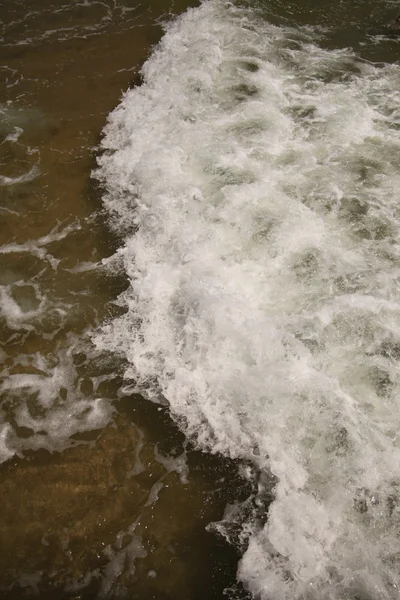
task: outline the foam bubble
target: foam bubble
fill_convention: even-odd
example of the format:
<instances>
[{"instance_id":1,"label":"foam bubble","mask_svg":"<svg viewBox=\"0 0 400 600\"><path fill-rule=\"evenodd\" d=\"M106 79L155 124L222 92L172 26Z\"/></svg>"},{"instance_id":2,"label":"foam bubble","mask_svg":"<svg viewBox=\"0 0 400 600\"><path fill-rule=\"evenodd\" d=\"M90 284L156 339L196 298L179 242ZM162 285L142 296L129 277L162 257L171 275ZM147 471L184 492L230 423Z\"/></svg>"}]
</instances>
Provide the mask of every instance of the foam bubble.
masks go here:
<instances>
[{"instance_id":1,"label":"foam bubble","mask_svg":"<svg viewBox=\"0 0 400 600\"><path fill-rule=\"evenodd\" d=\"M23 129L19 127L14 127L14 131L6 136L3 143L8 141L9 142L16 142L20 139L19 138L23 132Z\"/></svg>"},{"instance_id":2,"label":"foam bubble","mask_svg":"<svg viewBox=\"0 0 400 600\"><path fill-rule=\"evenodd\" d=\"M92 394L86 395L83 386L83 378L76 368L74 358L80 347L79 341L70 339L72 343L70 349L60 347L51 355L44 355L39 352L32 354L20 355L13 360L9 359L3 367L0 379L0 413L3 424L0 429L0 462L6 461L16 454L21 456L27 450L36 450L42 448L59 451L76 443L71 437L79 433L102 428L109 422L114 410L109 400L96 394L97 385Z\"/></svg>"},{"instance_id":3,"label":"foam bubble","mask_svg":"<svg viewBox=\"0 0 400 600\"><path fill-rule=\"evenodd\" d=\"M96 339L97 346L125 354L131 364L125 375L151 398L165 397L181 427L205 449L252 461L259 469L272 472L277 481L267 524L255 526L238 572L254 596L262 599L327 598L398 598L400 499L398 417L400 339L399 254L400 217L398 211L400 139L396 123L399 100L400 68L396 65L375 66L359 59L348 50L324 50L315 43L311 32L280 28L261 21L255 13L211 0L170 25L164 38L143 69L144 85L125 94L120 105L109 117L96 176L106 185L105 203L113 226L126 236L125 246L118 253L133 284L119 299L127 308L126 314L105 325Z\"/></svg>"},{"instance_id":4,"label":"foam bubble","mask_svg":"<svg viewBox=\"0 0 400 600\"><path fill-rule=\"evenodd\" d=\"M35 164L31 169L23 174L16 177L11 177L0 175L0 186L9 186L29 182L35 179L39 176L40 172L39 168Z\"/></svg>"}]
</instances>

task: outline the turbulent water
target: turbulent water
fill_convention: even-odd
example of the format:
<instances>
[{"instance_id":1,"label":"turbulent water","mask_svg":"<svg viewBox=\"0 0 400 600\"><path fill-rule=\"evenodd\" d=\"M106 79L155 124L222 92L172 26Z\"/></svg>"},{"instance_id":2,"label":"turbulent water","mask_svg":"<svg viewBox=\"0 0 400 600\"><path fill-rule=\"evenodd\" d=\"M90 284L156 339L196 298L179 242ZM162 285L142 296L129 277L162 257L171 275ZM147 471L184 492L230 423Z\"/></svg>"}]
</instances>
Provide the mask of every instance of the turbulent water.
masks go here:
<instances>
[{"instance_id":1,"label":"turbulent water","mask_svg":"<svg viewBox=\"0 0 400 600\"><path fill-rule=\"evenodd\" d=\"M94 341L101 348L121 353L129 360L126 382L156 401L167 401L178 425L203 449L241 459L260 473L258 503L271 491L263 481L275 481L267 522L242 518L241 540L249 539L237 575L254 597L262 600L329 599L387 600L400 597L400 453L399 424L400 294L399 290L400 70L398 63L373 63L350 50L322 44L323 34L308 26L294 27L270 24L257 9L210 0L173 23L143 69L144 84L127 92L107 122L96 176L106 188L105 202L112 224L126 239L113 260L129 274L131 285L118 300L127 312L106 324Z\"/></svg>"}]
</instances>

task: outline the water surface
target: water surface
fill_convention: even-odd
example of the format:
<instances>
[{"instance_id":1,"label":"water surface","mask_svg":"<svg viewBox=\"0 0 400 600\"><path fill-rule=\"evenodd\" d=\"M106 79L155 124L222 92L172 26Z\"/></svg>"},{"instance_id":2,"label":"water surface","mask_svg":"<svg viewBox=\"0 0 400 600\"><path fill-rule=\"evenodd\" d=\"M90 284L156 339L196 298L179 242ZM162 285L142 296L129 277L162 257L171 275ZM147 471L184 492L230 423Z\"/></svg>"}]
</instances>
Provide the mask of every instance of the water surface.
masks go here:
<instances>
[{"instance_id":1,"label":"water surface","mask_svg":"<svg viewBox=\"0 0 400 600\"><path fill-rule=\"evenodd\" d=\"M203 597L204 585L213 597L220 598L224 586L234 584L237 554L204 529L210 522L221 517L228 498L248 493L238 477L236 464L206 458L190 449L171 422L166 412L121 389L123 366L119 357L95 351L89 337L94 328L121 310L112 303L127 284L125 275L103 267L102 260L115 252L118 237L111 233L101 209L101 195L90 176L105 119L127 87L139 80L139 68L163 33L161 23L187 7L182 2L142 5L131 3L6 2L1 9L2 40L0 126L0 181L1 409L0 452L3 507L0 529L0 597L78 598L151 597L170 598Z\"/></svg>"},{"instance_id":2,"label":"water surface","mask_svg":"<svg viewBox=\"0 0 400 600\"><path fill-rule=\"evenodd\" d=\"M188 11L186 3L56 3L6 3L2 9L2 67L0 116L1 306L1 486L5 507L1 528L0 583L4 597L215 598L243 595L263 599L392 599L398 597L399 550L398 397L399 300L398 293L399 85L397 7L389 2L207 2Z\"/></svg>"}]
</instances>

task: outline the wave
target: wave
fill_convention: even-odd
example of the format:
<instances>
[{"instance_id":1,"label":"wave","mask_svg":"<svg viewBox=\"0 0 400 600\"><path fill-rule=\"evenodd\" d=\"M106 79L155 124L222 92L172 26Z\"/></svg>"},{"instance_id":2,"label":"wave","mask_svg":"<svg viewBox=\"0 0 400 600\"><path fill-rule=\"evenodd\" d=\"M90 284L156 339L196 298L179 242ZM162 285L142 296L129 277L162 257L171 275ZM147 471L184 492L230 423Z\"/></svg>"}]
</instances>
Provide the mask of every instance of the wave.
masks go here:
<instances>
[{"instance_id":1,"label":"wave","mask_svg":"<svg viewBox=\"0 0 400 600\"><path fill-rule=\"evenodd\" d=\"M107 122L96 177L103 183L110 222L125 240L118 253L132 284L119 298L127 313L104 325L94 342L102 349L121 353L130 361L125 376L152 400L167 399L173 418L200 447L253 463L261 473L272 473L276 482L266 524L245 523L249 544L239 565L238 576L256 599L397 599L400 569L399 384L400 334L399 259L400 219L397 196L400 182L399 65L370 64L347 50L321 49L311 30L276 27L262 20L256 11L210 0L168 25L164 38L143 68L144 85L127 92Z\"/></svg>"}]
</instances>

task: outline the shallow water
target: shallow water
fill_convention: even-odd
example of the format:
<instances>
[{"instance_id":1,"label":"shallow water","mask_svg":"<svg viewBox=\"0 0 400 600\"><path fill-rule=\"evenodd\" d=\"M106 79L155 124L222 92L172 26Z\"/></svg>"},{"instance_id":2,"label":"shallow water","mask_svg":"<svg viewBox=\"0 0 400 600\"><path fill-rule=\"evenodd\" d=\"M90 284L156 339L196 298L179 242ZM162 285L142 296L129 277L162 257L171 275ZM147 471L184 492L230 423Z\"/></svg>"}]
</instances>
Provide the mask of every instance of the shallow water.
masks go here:
<instances>
[{"instance_id":1,"label":"shallow water","mask_svg":"<svg viewBox=\"0 0 400 600\"><path fill-rule=\"evenodd\" d=\"M167 26L173 14L184 13L188 3L51 2L38 4L6 2L1 8L0 197L1 396L0 485L5 507L0 532L0 585L4 598L215 598L244 596L236 578L252 597L270 600L304 598L392 599L398 597L399 548L398 397L398 175L400 163L398 33L393 23L397 5L386 2L321 3L308 0L232 4L211 0ZM151 50L162 34L161 21L167 32L156 52Z\"/></svg>"},{"instance_id":2,"label":"shallow water","mask_svg":"<svg viewBox=\"0 0 400 600\"><path fill-rule=\"evenodd\" d=\"M211 521L221 518L228 499L250 494L249 486L238 474L238 464L207 457L187 446L166 412L121 389L122 363L112 355L95 351L89 335L93 328L121 311L112 301L126 286L126 276L103 266L101 261L117 248L117 237L110 232L101 209L101 196L90 175L101 130L108 114L128 85L138 80L138 69L162 34L161 22L187 7L184 3L121 4L100 2L68 3L6 3L0 8L2 34L0 94L0 226L1 367L0 486L3 502L0 530L0 596L6 598L120 597L201 598L205 587L210 597L220 598L224 587L234 583L237 553L204 529Z\"/></svg>"}]
</instances>

